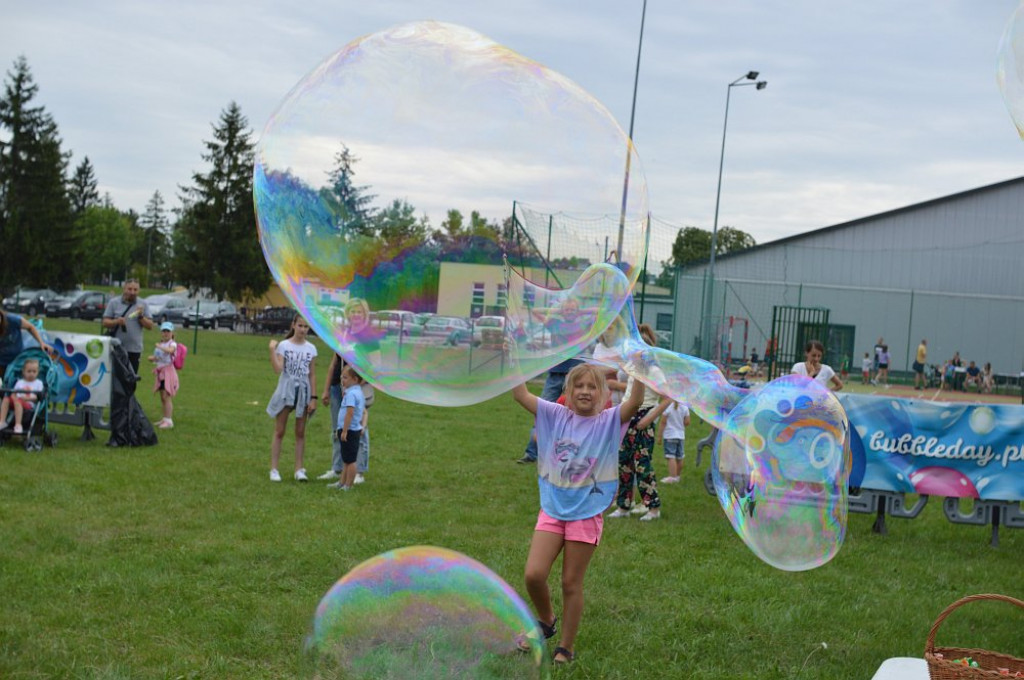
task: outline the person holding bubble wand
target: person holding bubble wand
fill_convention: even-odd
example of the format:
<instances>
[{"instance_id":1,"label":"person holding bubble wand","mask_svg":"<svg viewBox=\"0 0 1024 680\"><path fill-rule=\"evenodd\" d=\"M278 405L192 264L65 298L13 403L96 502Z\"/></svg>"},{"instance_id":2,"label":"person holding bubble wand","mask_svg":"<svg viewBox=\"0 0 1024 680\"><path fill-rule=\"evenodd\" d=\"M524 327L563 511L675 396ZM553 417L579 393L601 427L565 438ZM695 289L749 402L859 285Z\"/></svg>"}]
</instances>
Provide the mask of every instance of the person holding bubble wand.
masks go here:
<instances>
[{"instance_id":1,"label":"person holding bubble wand","mask_svg":"<svg viewBox=\"0 0 1024 680\"><path fill-rule=\"evenodd\" d=\"M603 409L609 396L603 369L585 362L572 368L565 379L566 402L564 406L536 397L521 383L512 389L512 397L535 418L538 449L538 480L541 505L525 568L525 585L538 617L538 622L545 638L555 637L557 630L548 580L554 561L562 553L562 632L553 656L553 663L564 664L575 660L574 643L582 616L584 601L584 576L601 537L603 526L602 512L612 503L617 485L618 450L627 426L639 408L644 396L644 385L637 380L622 404Z\"/></svg>"},{"instance_id":2,"label":"person holding bubble wand","mask_svg":"<svg viewBox=\"0 0 1024 680\"><path fill-rule=\"evenodd\" d=\"M315 412L317 402L315 361L318 349L306 339L309 332L308 322L297 313L293 318L289 332L282 342L270 341L269 346L271 365L279 376L278 384L268 404L266 411L276 422L271 444L271 460L270 481L280 483L281 477L278 468L282 442L290 414L294 411L296 416L295 431L295 481L308 482L303 463L304 455L306 422Z\"/></svg>"},{"instance_id":3,"label":"person holding bubble wand","mask_svg":"<svg viewBox=\"0 0 1024 680\"><path fill-rule=\"evenodd\" d=\"M830 366L821 363L824 353L824 346L819 340L809 340L805 346L805 361L794 364L791 373L808 377L827 387L831 385L833 390L838 391L843 388L843 383Z\"/></svg>"}]
</instances>

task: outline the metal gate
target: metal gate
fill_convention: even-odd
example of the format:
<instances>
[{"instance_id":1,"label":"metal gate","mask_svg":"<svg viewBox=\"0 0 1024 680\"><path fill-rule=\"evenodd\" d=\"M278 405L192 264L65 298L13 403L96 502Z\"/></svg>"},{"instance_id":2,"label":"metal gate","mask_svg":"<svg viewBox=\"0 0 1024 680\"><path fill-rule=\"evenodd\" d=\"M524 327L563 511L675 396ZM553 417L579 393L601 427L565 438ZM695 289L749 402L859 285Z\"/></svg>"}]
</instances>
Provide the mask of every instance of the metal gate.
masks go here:
<instances>
[{"instance_id":1,"label":"metal gate","mask_svg":"<svg viewBox=\"0 0 1024 680\"><path fill-rule=\"evenodd\" d=\"M768 380L789 373L793 364L804 360L804 347L807 341L814 339L827 342L829 335L829 320L830 310L826 308L782 306L773 306L771 333L766 347L764 356L768 369Z\"/></svg>"}]
</instances>

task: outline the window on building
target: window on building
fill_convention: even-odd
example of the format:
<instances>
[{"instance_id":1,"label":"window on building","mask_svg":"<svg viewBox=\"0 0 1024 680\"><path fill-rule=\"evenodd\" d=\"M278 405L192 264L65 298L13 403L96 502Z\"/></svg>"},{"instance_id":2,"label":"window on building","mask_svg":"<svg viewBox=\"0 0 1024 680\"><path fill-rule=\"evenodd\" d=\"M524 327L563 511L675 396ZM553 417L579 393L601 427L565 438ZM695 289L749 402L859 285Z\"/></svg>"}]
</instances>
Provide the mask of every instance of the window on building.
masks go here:
<instances>
[{"instance_id":1,"label":"window on building","mask_svg":"<svg viewBox=\"0 0 1024 680\"><path fill-rule=\"evenodd\" d=\"M668 313L658 313L656 317L656 330L663 331L669 331L673 330L672 325L673 315Z\"/></svg>"}]
</instances>

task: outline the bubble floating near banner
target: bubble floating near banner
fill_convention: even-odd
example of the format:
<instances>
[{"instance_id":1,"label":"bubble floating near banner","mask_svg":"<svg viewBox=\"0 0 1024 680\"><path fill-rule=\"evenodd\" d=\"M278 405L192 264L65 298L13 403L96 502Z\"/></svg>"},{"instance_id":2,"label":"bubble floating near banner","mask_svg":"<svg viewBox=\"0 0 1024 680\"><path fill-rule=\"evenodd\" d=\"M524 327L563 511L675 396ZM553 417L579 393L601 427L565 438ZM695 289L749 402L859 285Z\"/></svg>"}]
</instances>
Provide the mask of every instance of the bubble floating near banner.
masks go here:
<instances>
[{"instance_id":1,"label":"bubble floating near banner","mask_svg":"<svg viewBox=\"0 0 1024 680\"><path fill-rule=\"evenodd\" d=\"M625 274L626 289L636 281L645 256L648 204L642 164L625 132L604 106L572 81L467 28L435 21L401 25L354 41L322 62L288 93L263 130L256 153L254 191L261 245L275 280L320 337L351 361L372 384L400 398L436 405L460 405L479 402L506 391L524 376L511 374L495 343L464 317L500 316L509 292L502 283L489 288L469 265L502 265L502 248L514 247L525 255L511 263L532 262L544 275L519 274L527 283L517 289L531 313L516 324L532 339L532 354L519 364L522 371L535 376L603 329L579 329L580 338L553 337L542 326L548 311L561 305L563 290L584 285L583 296L600 293L601 283L576 282L588 265L610 260ZM561 252L547 233L562 213L603 216L565 231ZM518 200L553 216L534 225L503 223ZM625 290L605 296L601 307L616 315ZM463 269L441 279L443 263L459 264ZM547 266L559 261L569 269L558 273ZM413 313L432 313L439 318L414 317ZM623 182L628 158L629 182Z\"/></svg>"}]
</instances>

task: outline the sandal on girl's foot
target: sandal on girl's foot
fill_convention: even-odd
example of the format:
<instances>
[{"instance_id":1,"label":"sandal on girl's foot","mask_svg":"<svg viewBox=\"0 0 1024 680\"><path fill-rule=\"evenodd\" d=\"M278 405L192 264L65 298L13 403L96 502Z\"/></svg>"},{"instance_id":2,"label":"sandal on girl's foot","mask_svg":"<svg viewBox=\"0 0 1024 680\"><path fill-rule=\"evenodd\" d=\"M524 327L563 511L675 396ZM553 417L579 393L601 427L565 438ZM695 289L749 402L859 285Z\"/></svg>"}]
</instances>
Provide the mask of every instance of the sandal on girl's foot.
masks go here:
<instances>
[{"instance_id":1,"label":"sandal on girl's foot","mask_svg":"<svg viewBox=\"0 0 1024 680\"><path fill-rule=\"evenodd\" d=\"M575 659L575 653L560 646L555 648L552 658L552 663L556 665L562 665L572 663Z\"/></svg>"},{"instance_id":2,"label":"sandal on girl's foot","mask_svg":"<svg viewBox=\"0 0 1024 680\"><path fill-rule=\"evenodd\" d=\"M558 619L555 617L551 624L547 624L542 621L538 620L538 624L542 632L545 639L549 639L553 637L557 634L557 627L556 627Z\"/></svg>"}]
</instances>

